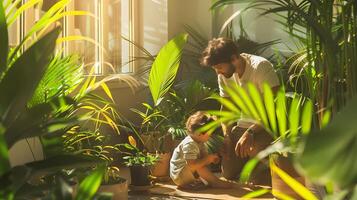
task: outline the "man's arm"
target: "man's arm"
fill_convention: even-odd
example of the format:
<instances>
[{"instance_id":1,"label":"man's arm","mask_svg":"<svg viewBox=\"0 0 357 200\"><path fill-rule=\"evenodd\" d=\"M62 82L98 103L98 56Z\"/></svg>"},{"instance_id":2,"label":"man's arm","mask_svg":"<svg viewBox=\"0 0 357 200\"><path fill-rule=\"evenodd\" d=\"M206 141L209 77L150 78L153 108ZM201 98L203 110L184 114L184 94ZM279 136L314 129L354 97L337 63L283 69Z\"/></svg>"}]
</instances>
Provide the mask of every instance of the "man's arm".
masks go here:
<instances>
[{"instance_id":1,"label":"man's arm","mask_svg":"<svg viewBox=\"0 0 357 200\"><path fill-rule=\"evenodd\" d=\"M262 131L263 131L264 128L261 125L257 124L253 124L248 128L239 140L236 145L235 150L236 154L239 155L244 158L244 157L248 157L251 153L253 147L254 139L254 133L258 133ZM275 86L271 88L274 95L279 91L280 87L281 86Z\"/></svg>"},{"instance_id":2,"label":"man's arm","mask_svg":"<svg viewBox=\"0 0 357 200\"><path fill-rule=\"evenodd\" d=\"M200 159L187 159L186 161L188 165L191 170L192 171L196 171L196 170L201 168L212 163L218 162L219 160L219 159L218 155L214 154L208 154L208 155Z\"/></svg>"},{"instance_id":3,"label":"man's arm","mask_svg":"<svg viewBox=\"0 0 357 200\"><path fill-rule=\"evenodd\" d=\"M228 136L231 132L233 127L233 124L230 124L230 125L226 123L222 122L221 124L223 133L224 136ZM224 111L228 111L228 109L222 105L221 104L221 109L219 110ZM229 97L223 97L226 99L230 101L231 101L231 98Z\"/></svg>"}]
</instances>

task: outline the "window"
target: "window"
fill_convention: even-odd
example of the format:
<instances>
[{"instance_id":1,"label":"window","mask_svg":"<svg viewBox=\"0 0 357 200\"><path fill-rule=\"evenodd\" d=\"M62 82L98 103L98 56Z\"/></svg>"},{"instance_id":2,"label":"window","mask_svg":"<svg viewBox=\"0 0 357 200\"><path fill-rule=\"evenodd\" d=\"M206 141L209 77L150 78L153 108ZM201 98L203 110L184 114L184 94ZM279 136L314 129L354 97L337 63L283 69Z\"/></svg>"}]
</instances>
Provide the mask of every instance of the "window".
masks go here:
<instances>
[{"instance_id":1,"label":"window","mask_svg":"<svg viewBox=\"0 0 357 200\"><path fill-rule=\"evenodd\" d=\"M102 75L116 73L134 73L134 64L129 59L134 56L133 46L121 37L123 36L131 41L135 41L135 30L136 22L135 15L137 4L137 0L72 0L65 8L66 11L78 10L90 12L92 15L70 16L65 17L58 22L62 24L62 37L66 37L69 39L59 48L63 49L64 55L75 53L81 55L86 66L95 66L95 75ZM11 33L10 43L16 45L33 24L36 21L58 0L43 0L42 8L35 7L25 12L10 29ZM28 0L22 0L22 4L28 2Z\"/></svg>"}]
</instances>

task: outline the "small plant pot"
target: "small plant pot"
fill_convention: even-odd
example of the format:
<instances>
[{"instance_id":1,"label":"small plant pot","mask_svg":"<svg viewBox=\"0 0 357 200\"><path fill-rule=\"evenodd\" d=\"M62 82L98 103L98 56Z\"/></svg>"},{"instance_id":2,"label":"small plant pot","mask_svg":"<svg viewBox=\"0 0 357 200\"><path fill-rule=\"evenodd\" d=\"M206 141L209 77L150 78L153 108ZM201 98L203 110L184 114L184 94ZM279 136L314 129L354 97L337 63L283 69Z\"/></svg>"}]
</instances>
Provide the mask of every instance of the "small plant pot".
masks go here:
<instances>
[{"instance_id":1,"label":"small plant pot","mask_svg":"<svg viewBox=\"0 0 357 200\"><path fill-rule=\"evenodd\" d=\"M171 157L171 153L161 153L163 154L159 154L159 160L150 168L151 174L152 176L160 179L161 178L165 178L169 176L169 166Z\"/></svg>"},{"instance_id":2,"label":"small plant pot","mask_svg":"<svg viewBox=\"0 0 357 200\"><path fill-rule=\"evenodd\" d=\"M122 178L114 182L111 182L107 184L102 184L100 187L98 191L98 193L105 192L112 193L113 195L112 200L127 200L128 198L128 182L126 179Z\"/></svg>"},{"instance_id":3,"label":"small plant pot","mask_svg":"<svg viewBox=\"0 0 357 200\"><path fill-rule=\"evenodd\" d=\"M288 157L284 157L279 155L274 155L272 158L277 167L278 167L285 172L290 176L303 185L305 185L305 178L297 173ZM295 199L303 199L289 186L273 171L271 171L272 183L272 188L273 190L287 195Z\"/></svg>"},{"instance_id":4,"label":"small plant pot","mask_svg":"<svg viewBox=\"0 0 357 200\"><path fill-rule=\"evenodd\" d=\"M133 165L135 166L130 166L131 184L133 186L150 186L151 184L151 182L149 178L149 166Z\"/></svg>"}]
</instances>

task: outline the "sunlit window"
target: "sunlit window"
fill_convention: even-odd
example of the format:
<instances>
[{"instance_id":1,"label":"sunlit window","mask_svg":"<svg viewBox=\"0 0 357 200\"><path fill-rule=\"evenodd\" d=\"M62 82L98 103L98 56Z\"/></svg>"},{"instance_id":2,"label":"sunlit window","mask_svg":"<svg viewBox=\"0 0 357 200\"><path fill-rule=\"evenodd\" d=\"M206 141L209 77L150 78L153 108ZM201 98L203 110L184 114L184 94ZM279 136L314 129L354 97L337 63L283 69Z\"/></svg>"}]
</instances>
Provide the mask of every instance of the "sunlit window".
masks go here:
<instances>
[{"instance_id":1,"label":"sunlit window","mask_svg":"<svg viewBox=\"0 0 357 200\"><path fill-rule=\"evenodd\" d=\"M72 0L65 8L66 11L78 10L87 12L91 15L79 16L66 16L57 23L61 23L63 29L62 33L62 37L72 38L60 46L64 55L75 53L81 55L84 63L89 68L95 66L94 74L101 75L117 73L131 73L135 71L129 57L133 57L132 46L126 40L122 39L122 36L133 41L135 38L133 32L135 25L135 20L133 20L134 12L136 4L134 0ZM53 0L44 0L41 7L37 6L33 9L30 9L22 14L10 28L10 45L16 45L21 40L32 25L52 6L59 1ZM28 0L22 0L22 4L28 2Z\"/></svg>"}]
</instances>

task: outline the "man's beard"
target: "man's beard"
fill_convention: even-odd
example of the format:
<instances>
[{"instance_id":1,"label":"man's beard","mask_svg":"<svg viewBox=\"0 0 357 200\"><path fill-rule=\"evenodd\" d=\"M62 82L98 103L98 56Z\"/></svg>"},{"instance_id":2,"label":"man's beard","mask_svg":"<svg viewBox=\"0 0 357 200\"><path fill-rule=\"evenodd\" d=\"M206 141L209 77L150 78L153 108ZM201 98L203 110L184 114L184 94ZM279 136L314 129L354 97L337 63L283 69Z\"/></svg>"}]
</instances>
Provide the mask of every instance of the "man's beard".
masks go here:
<instances>
[{"instance_id":1,"label":"man's beard","mask_svg":"<svg viewBox=\"0 0 357 200\"><path fill-rule=\"evenodd\" d=\"M233 73L234 75L235 69L235 67L232 63L231 65L230 63L228 72L223 74L225 78L229 78L232 77Z\"/></svg>"}]
</instances>

